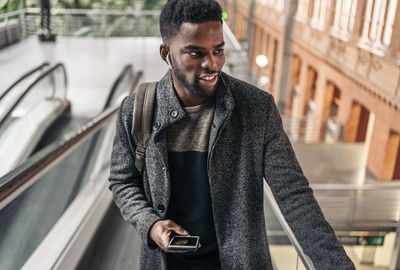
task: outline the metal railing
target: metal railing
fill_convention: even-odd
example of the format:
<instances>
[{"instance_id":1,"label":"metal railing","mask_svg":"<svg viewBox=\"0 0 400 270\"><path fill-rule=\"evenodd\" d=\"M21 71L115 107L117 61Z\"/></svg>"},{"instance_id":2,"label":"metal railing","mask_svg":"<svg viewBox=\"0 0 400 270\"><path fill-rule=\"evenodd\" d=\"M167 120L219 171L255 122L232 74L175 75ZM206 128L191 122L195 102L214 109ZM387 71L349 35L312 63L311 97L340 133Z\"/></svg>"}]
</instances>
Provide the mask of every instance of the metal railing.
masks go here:
<instances>
[{"instance_id":1,"label":"metal railing","mask_svg":"<svg viewBox=\"0 0 400 270\"><path fill-rule=\"evenodd\" d=\"M400 202L398 199L400 196L400 184L396 183L383 183L379 184L310 184L313 190L315 196L327 218L337 230L370 231L379 231L386 232L395 231L400 221Z\"/></svg>"},{"instance_id":2,"label":"metal railing","mask_svg":"<svg viewBox=\"0 0 400 270\"><path fill-rule=\"evenodd\" d=\"M396 232L394 244L391 251L390 262L388 266L388 270L395 270L400 250L400 202L398 198L400 197L400 183L378 183L376 184L310 184L316 198L327 219L331 223L335 230L354 231Z\"/></svg>"},{"instance_id":3,"label":"metal railing","mask_svg":"<svg viewBox=\"0 0 400 270\"><path fill-rule=\"evenodd\" d=\"M99 37L122 36L159 36L159 17L160 11L154 10L117 10L75 9L51 9L51 28L53 33L62 36L86 36ZM7 26L14 20L19 22L21 38L26 38L37 33L40 28L40 8L27 8L16 11L0 15L0 24L3 24L7 32ZM10 35L9 30L6 34Z\"/></svg>"},{"instance_id":4,"label":"metal railing","mask_svg":"<svg viewBox=\"0 0 400 270\"><path fill-rule=\"evenodd\" d=\"M16 11L15 11L4 14L0 14L0 48L8 46L26 37L25 24L24 25L25 19L25 15L26 9L21 9Z\"/></svg>"},{"instance_id":5,"label":"metal railing","mask_svg":"<svg viewBox=\"0 0 400 270\"><path fill-rule=\"evenodd\" d=\"M400 184L396 183L383 183L379 184L310 184L316 198L326 218L335 230L339 239L354 239L365 236L378 236L382 237L381 253L390 254L390 260L384 264L388 270L395 270L400 250L400 203L398 199L400 196ZM268 185L265 182L264 187L265 209L267 230L272 259L274 260L274 248L282 249L282 245L286 246L285 253L286 260L294 260L293 253L290 249L295 249L298 257L303 265L307 269L314 269L311 260L303 251L281 212ZM393 243L383 245L383 240L387 234L395 235ZM274 262L279 266L282 262L282 258L278 255ZM347 240L343 245L370 245L365 243L349 244Z\"/></svg>"}]
</instances>

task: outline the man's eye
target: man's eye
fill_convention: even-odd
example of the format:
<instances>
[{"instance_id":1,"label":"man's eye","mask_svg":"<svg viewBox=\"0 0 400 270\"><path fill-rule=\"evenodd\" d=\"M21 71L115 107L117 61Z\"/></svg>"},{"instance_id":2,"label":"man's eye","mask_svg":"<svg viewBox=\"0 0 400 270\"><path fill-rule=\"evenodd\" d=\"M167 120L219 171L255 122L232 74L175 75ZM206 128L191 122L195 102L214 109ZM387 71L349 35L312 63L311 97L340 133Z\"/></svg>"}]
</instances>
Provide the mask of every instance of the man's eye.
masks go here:
<instances>
[{"instance_id":1,"label":"man's eye","mask_svg":"<svg viewBox=\"0 0 400 270\"><path fill-rule=\"evenodd\" d=\"M200 52L198 51L191 51L188 53L192 56L200 56Z\"/></svg>"},{"instance_id":2,"label":"man's eye","mask_svg":"<svg viewBox=\"0 0 400 270\"><path fill-rule=\"evenodd\" d=\"M221 54L224 52L224 49L216 49L218 50L214 50L214 54L218 54L216 55Z\"/></svg>"}]
</instances>

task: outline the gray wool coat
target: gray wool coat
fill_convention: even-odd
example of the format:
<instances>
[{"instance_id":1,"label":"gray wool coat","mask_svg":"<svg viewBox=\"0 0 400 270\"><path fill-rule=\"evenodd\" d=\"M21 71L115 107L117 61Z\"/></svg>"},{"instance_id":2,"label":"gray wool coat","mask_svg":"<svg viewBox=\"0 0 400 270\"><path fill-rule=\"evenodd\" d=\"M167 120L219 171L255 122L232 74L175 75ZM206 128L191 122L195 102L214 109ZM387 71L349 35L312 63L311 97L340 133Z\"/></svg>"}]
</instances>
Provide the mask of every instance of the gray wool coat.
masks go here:
<instances>
[{"instance_id":1,"label":"gray wool coat","mask_svg":"<svg viewBox=\"0 0 400 270\"><path fill-rule=\"evenodd\" d=\"M310 257L316 269L355 269L343 248L338 242L331 227L326 221L303 174L287 137L283 130L281 119L272 96L254 86L222 73L221 80L223 87L219 87L216 93L216 107L210 134L208 160L207 166L211 192L213 213L222 269L272 269L270 254L267 240L263 208L263 177L267 181L286 220L294 232L306 255ZM140 259L141 269L166 269L165 254L149 238L149 229L157 220L165 219L170 196L170 181L166 140L166 128L186 116L173 87L172 77L169 72L160 81L157 88L152 134L146 152L143 178L135 168L135 145L130 134L132 126L133 97L126 97L122 103L117 121L116 135L114 140L109 188L111 189L115 202L120 209L123 217L133 225L142 239Z\"/></svg>"}]
</instances>

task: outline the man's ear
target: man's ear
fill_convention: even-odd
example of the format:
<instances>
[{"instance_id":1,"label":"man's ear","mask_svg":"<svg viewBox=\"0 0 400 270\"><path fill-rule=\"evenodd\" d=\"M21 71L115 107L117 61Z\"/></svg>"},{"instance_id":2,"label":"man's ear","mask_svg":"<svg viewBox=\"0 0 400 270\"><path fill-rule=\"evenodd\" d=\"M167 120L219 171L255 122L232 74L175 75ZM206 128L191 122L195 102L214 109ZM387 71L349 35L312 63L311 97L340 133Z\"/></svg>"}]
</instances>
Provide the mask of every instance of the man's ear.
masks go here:
<instances>
[{"instance_id":1,"label":"man's ear","mask_svg":"<svg viewBox=\"0 0 400 270\"><path fill-rule=\"evenodd\" d=\"M160 55L163 60L168 64L167 61L167 56L169 52L168 46L164 44L161 44L160 47Z\"/></svg>"}]
</instances>

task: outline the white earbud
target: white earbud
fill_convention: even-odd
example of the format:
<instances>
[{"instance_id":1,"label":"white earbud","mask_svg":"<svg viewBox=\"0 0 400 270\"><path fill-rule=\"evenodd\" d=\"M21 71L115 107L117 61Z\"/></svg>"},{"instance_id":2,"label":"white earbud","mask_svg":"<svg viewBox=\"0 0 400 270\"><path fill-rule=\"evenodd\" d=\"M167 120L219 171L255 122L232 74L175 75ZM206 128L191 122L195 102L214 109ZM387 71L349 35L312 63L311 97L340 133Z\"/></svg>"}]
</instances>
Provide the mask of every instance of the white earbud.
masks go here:
<instances>
[{"instance_id":1,"label":"white earbud","mask_svg":"<svg viewBox=\"0 0 400 270\"><path fill-rule=\"evenodd\" d=\"M167 63L169 68L172 70L172 67L171 62L169 58L169 54L168 53L166 57L166 61Z\"/></svg>"}]
</instances>

